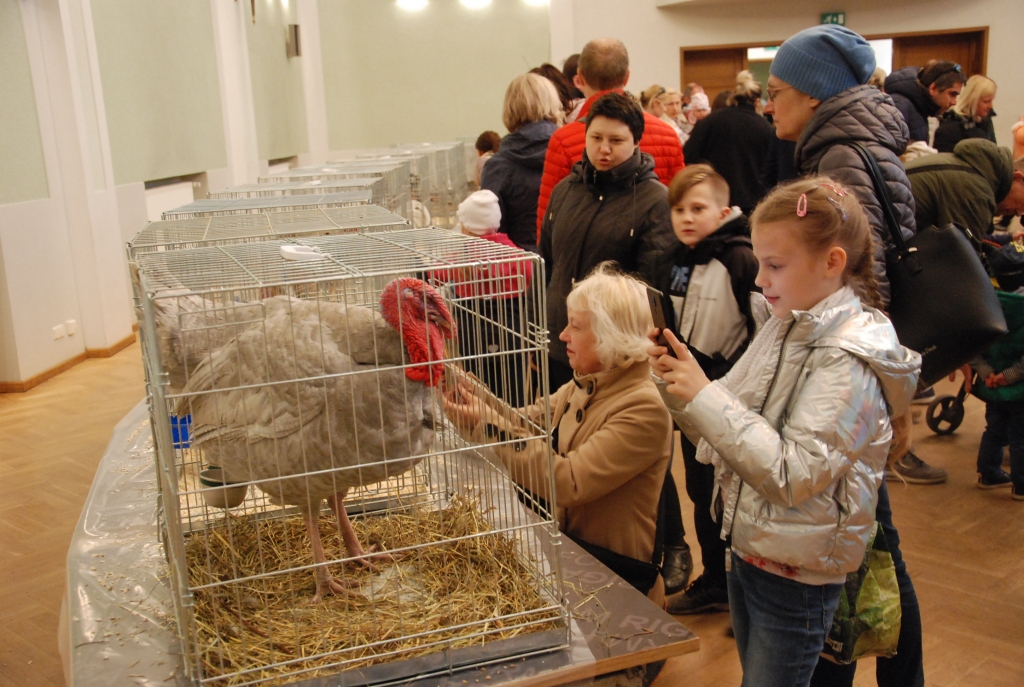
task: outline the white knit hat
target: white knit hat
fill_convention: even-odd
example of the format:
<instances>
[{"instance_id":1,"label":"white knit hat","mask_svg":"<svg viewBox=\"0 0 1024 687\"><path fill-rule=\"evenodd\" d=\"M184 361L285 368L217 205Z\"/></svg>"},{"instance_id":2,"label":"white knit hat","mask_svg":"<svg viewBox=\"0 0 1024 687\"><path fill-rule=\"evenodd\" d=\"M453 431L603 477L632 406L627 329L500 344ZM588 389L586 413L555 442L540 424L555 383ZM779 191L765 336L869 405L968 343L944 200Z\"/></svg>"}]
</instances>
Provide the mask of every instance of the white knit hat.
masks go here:
<instances>
[{"instance_id":1,"label":"white knit hat","mask_svg":"<svg viewBox=\"0 0 1024 687\"><path fill-rule=\"evenodd\" d=\"M469 195L458 207L457 216L459 221L464 229L473 234L480 236L494 233L500 227L501 213L497 197L491 190L480 190Z\"/></svg>"}]
</instances>

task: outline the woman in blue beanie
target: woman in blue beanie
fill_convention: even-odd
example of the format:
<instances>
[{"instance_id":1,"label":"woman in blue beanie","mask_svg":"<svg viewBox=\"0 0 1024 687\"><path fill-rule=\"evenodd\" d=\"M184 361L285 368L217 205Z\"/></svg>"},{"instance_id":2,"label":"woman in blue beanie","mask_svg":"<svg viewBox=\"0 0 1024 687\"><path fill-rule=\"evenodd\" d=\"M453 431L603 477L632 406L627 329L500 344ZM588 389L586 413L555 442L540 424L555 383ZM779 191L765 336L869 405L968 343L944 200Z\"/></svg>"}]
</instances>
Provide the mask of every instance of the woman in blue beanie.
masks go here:
<instances>
[{"instance_id":1,"label":"woman in blue beanie","mask_svg":"<svg viewBox=\"0 0 1024 687\"><path fill-rule=\"evenodd\" d=\"M764 112L773 114L778 138L796 142L794 163L802 175L829 175L854 192L866 212L876 239L875 271L883 301L888 301L889 285L885 273L884 250L892 245L872 182L859 154L847 144L856 140L876 158L883 173L905 236L915 233L914 202L910 183L899 158L908 144L909 128L889 97L867 83L876 66L873 50L864 38L843 26L823 25L801 31L783 43L771 65L768 86L769 105ZM876 677L879 687L924 687L920 610L914 588L899 549L899 536L894 526L885 481L880 486L876 518L881 524L896 565L903 619L896 658L876 660ZM892 418L893 438L889 456L889 473L897 473L910 481L927 482L944 481L944 471L927 465L910 452L910 411L905 416ZM812 687L852 686L856 664L840 666L821 660L811 682Z\"/></svg>"}]
</instances>

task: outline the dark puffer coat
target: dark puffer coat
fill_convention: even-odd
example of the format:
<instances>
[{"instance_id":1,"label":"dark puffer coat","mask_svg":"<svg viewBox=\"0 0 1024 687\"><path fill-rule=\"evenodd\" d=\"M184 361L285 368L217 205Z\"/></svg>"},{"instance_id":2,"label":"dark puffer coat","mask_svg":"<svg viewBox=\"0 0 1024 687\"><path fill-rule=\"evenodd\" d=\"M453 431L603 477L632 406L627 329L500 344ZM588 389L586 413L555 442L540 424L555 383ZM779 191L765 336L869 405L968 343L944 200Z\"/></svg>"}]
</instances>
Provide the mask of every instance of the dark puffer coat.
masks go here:
<instances>
[{"instance_id":1,"label":"dark puffer coat","mask_svg":"<svg viewBox=\"0 0 1024 687\"><path fill-rule=\"evenodd\" d=\"M978 121L973 118L959 114L952 110L948 110L943 116L934 138L934 148L941 153L952 153L957 144L962 140L976 138L987 140L996 144L996 137L992 118L997 114L993 111L987 116Z\"/></svg>"},{"instance_id":2,"label":"dark puffer coat","mask_svg":"<svg viewBox=\"0 0 1024 687\"><path fill-rule=\"evenodd\" d=\"M749 214L757 204L776 183L778 172L776 158L776 136L773 128L764 117L757 114L752 104L742 103L715 111L695 125L684 147L684 156L689 164L706 162L725 178L730 188L730 205L738 206L745 214Z\"/></svg>"},{"instance_id":3,"label":"dark puffer coat","mask_svg":"<svg viewBox=\"0 0 1024 687\"><path fill-rule=\"evenodd\" d=\"M635 273L653 285L659 258L678 243L673 232L666 188L658 179L653 158L635 148L633 157L607 172L596 171L584 152L582 160L574 165L570 174L555 187L541 229L540 253L544 259L548 282L547 297L547 313L550 336L549 355L568 366L565 344L557 338L567 323L566 299L575 280L581 280L600 262L614 260L627 272Z\"/></svg>"},{"instance_id":4,"label":"dark puffer coat","mask_svg":"<svg viewBox=\"0 0 1024 687\"><path fill-rule=\"evenodd\" d=\"M797 166L803 175L819 174L829 176L850 188L862 203L878 242L875 270L883 302L888 303L889 287L885 272L884 250L892 245L879 201L868 173L858 153L845 143L858 140L878 160L906 238L912 236L915 230L915 205L910 183L899 157L904 151L908 142L907 125L889 97L872 86L862 85L847 90L822 103L804 129L797 143L795 155Z\"/></svg>"},{"instance_id":5,"label":"dark puffer coat","mask_svg":"<svg viewBox=\"0 0 1024 687\"><path fill-rule=\"evenodd\" d=\"M885 90L903 117L909 129L909 141L929 141L929 132L928 117L938 116L939 107L932 99L927 90L916 80L920 68L911 66L895 71L886 78Z\"/></svg>"},{"instance_id":6,"label":"dark puffer coat","mask_svg":"<svg viewBox=\"0 0 1024 687\"><path fill-rule=\"evenodd\" d=\"M508 235L519 248L536 251L538 200L545 157L549 140L557 128L556 124L546 121L528 123L502 139L499 150L484 166L480 185L481 189L491 190L497 195L501 212L500 231Z\"/></svg>"}]
</instances>

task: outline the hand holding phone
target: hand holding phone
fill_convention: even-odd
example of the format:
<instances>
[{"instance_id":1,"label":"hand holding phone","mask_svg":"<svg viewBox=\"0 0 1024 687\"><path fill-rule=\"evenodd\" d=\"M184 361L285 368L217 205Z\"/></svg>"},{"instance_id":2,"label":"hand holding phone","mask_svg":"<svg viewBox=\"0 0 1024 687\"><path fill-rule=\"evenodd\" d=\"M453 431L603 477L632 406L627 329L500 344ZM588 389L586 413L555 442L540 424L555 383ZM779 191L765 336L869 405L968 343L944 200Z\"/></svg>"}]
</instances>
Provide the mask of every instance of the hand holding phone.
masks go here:
<instances>
[{"instance_id":1,"label":"hand holding phone","mask_svg":"<svg viewBox=\"0 0 1024 687\"><path fill-rule=\"evenodd\" d=\"M663 293L647 285L647 295L654 325L659 331L657 339L657 344L666 348L668 355L676 357L675 352L666 339L664 331L667 325L663 307Z\"/></svg>"}]
</instances>

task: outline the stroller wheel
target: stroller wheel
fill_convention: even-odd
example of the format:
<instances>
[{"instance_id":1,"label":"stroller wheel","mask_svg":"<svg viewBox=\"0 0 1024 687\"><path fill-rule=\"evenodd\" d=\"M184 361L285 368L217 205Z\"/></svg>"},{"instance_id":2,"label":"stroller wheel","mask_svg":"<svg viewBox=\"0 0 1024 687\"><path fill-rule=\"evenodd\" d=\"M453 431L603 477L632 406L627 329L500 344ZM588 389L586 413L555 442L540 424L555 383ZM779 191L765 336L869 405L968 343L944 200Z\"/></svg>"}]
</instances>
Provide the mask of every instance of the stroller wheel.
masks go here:
<instances>
[{"instance_id":1,"label":"stroller wheel","mask_svg":"<svg viewBox=\"0 0 1024 687\"><path fill-rule=\"evenodd\" d=\"M949 395L938 397L929 404L926 413L926 422L929 428L938 435L949 435L956 431L964 419L964 409L963 400L955 396Z\"/></svg>"}]
</instances>

